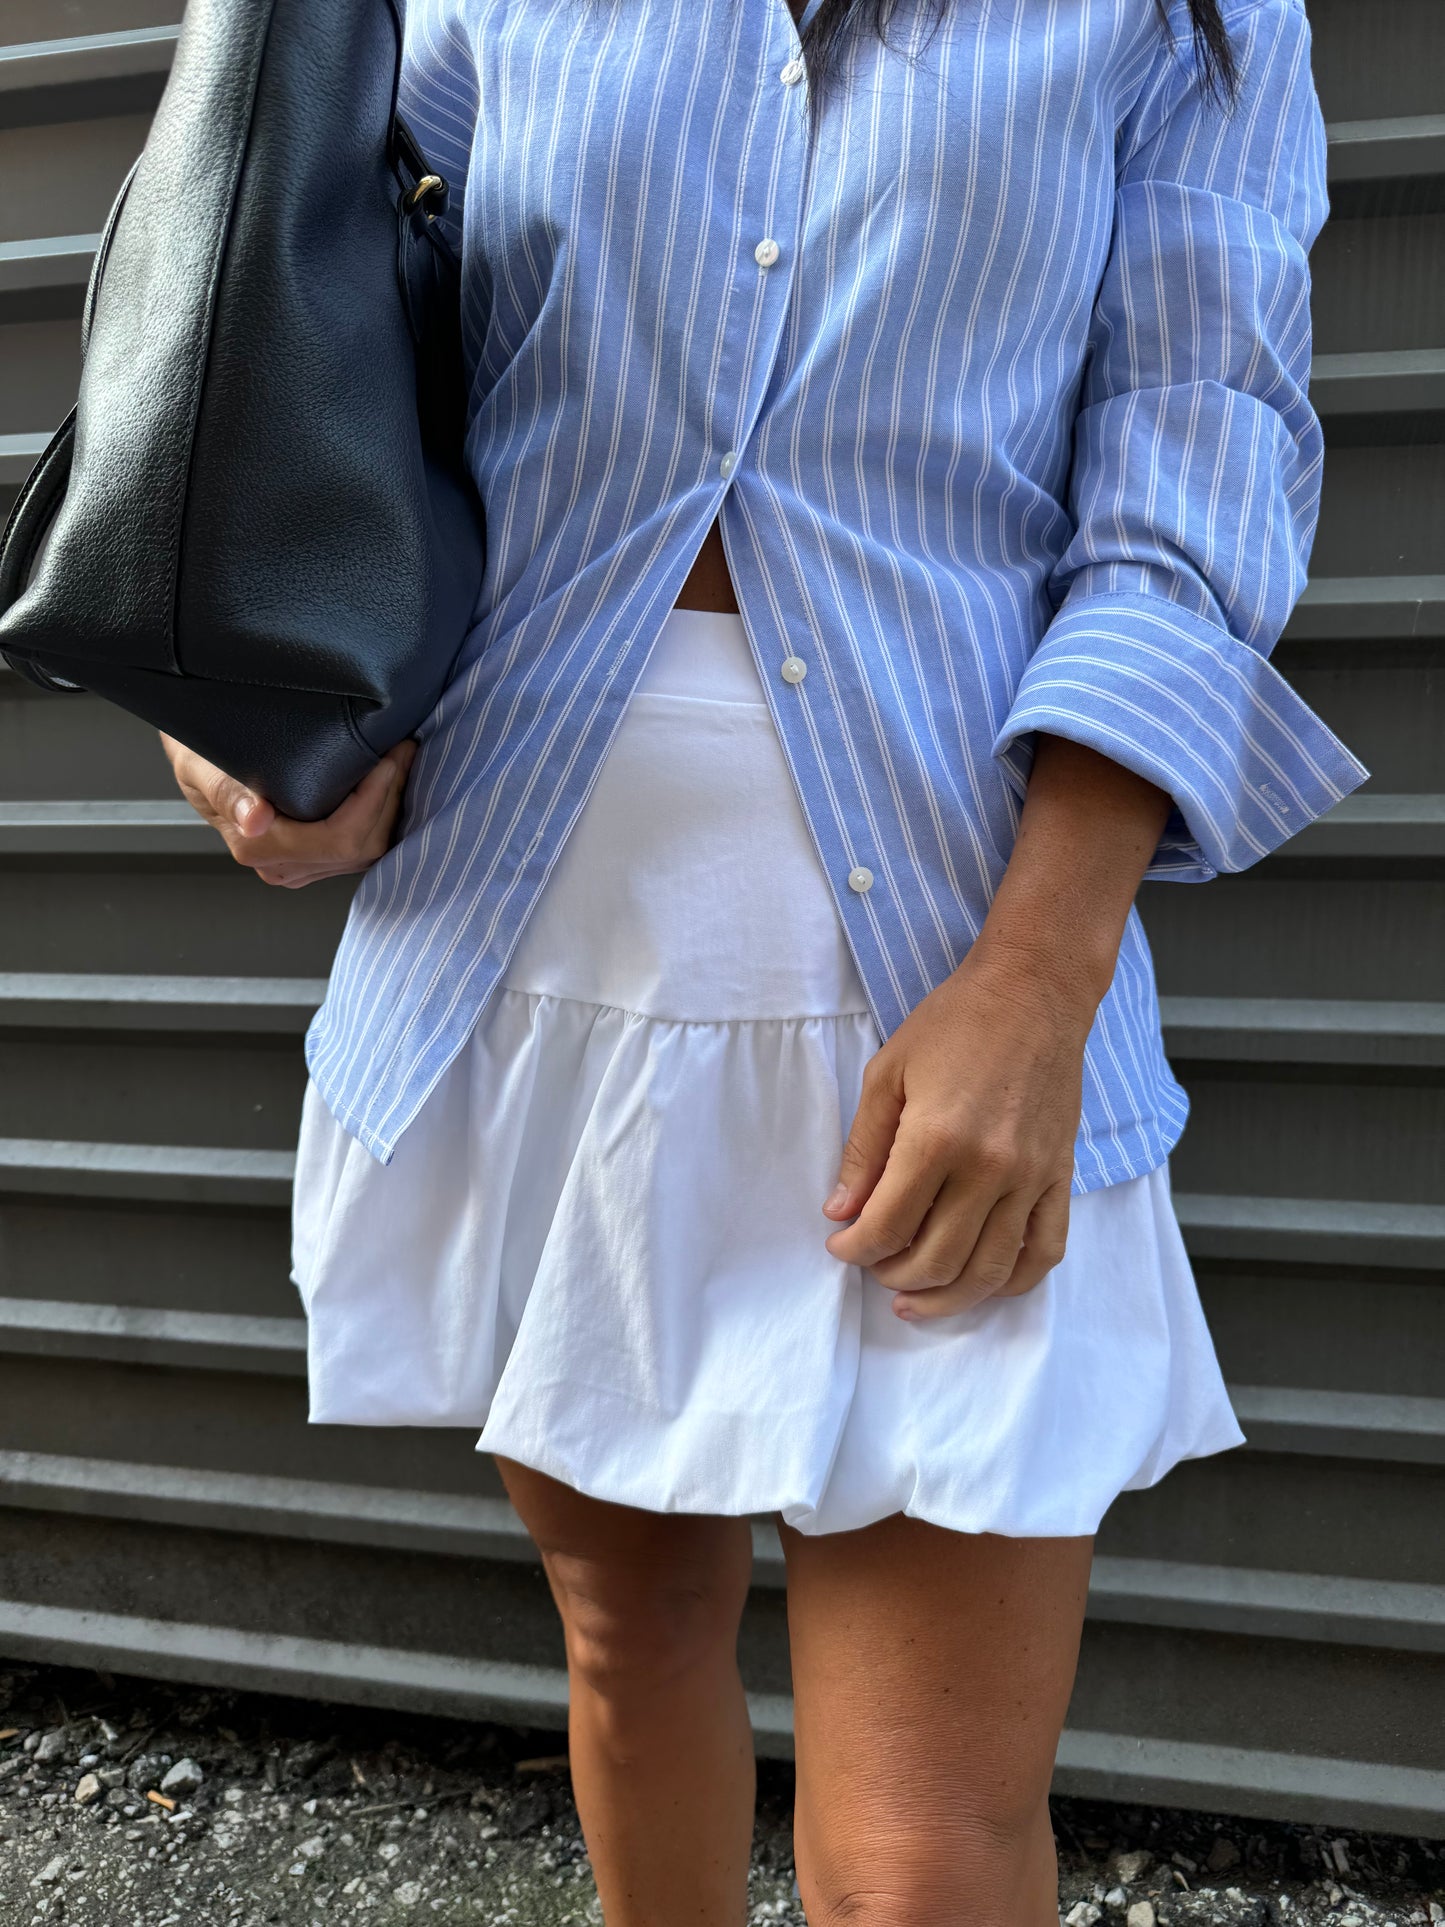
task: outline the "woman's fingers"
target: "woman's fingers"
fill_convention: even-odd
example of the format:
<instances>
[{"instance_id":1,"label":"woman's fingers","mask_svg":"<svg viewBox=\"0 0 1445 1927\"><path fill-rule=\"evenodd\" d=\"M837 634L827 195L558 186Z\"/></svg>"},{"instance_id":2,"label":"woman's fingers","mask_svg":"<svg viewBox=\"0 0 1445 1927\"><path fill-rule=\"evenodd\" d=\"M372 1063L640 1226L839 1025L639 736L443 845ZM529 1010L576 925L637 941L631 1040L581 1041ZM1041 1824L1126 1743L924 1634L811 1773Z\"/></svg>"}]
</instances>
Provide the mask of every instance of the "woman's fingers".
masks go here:
<instances>
[{"instance_id":1,"label":"woman's fingers","mask_svg":"<svg viewBox=\"0 0 1445 1927\"><path fill-rule=\"evenodd\" d=\"M903 1109L904 1097L901 1074L894 1070L892 1056L879 1049L865 1067L859 1104L840 1159L838 1178L833 1191L822 1207L825 1215L842 1220L856 1217L874 1190L885 1169Z\"/></svg>"},{"instance_id":2,"label":"woman's fingers","mask_svg":"<svg viewBox=\"0 0 1445 1927\"><path fill-rule=\"evenodd\" d=\"M1029 1189L999 1198L987 1214L955 1276L943 1283L897 1289L896 1259L874 1269L880 1283L896 1292L890 1309L910 1323L945 1316L969 1309L991 1297L1024 1295L1061 1261L1066 1249L1071 1181L1067 1177L1050 1186L1029 1209ZM937 1271L946 1270L950 1260L944 1253L957 1250L952 1227L945 1221L939 1227L937 1251L924 1260ZM934 1229L931 1214L908 1256L927 1246Z\"/></svg>"},{"instance_id":3,"label":"woman's fingers","mask_svg":"<svg viewBox=\"0 0 1445 1927\"><path fill-rule=\"evenodd\" d=\"M987 1212L973 1242L967 1246L960 1261L956 1248L950 1251L946 1245L933 1263L934 1274L955 1265L952 1275L943 1282L929 1282L896 1292L891 1308L899 1317L919 1321L957 1313L1001 1292L1009 1284L1019 1259L1029 1217L1031 1200L1026 1193L1013 1193L997 1199ZM892 1289L895 1279L880 1272L880 1282Z\"/></svg>"},{"instance_id":4,"label":"woman's fingers","mask_svg":"<svg viewBox=\"0 0 1445 1927\"><path fill-rule=\"evenodd\" d=\"M871 1267L908 1247L947 1176L958 1164L958 1149L952 1133L931 1123L911 1125L906 1105L884 1168L853 1223L829 1236L824 1242L829 1252L848 1263Z\"/></svg>"},{"instance_id":5,"label":"woman's fingers","mask_svg":"<svg viewBox=\"0 0 1445 1927\"><path fill-rule=\"evenodd\" d=\"M1031 1289L1062 1260L1066 1252L1071 1200L1071 1174L1055 1182L1037 1200L1026 1227L1023 1246L1011 1280L1003 1289L1003 1295L1018 1295Z\"/></svg>"},{"instance_id":6,"label":"woman's fingers","mask_svg":"<svg viewBox=\"0 0 1445 1927\"><path fill-rule=\"evenodd\" d=\"M415 738L407 738L387 752L324 822L331 839L342 847L364 848L389 829L399 807L404 781L415 755L417 744Z\"/></svg>"},{"instance_id":7,"label":"woman's fingers","mask_svg":"<svg viewBox=\"0 0 1445 1927\"><path fill-rule=\"evenodd\" d=\"M264 834L273 824L277 813L271 803L192 750L161 732L161 740L181 791L190 805L219 831L235 830L245 837Z\"/></svg>"},{"instance_id":8,"label":"woman's fingers","mask_svg":"<svg viewBox=\"0 0 1445 1927\"><path fill-rule=\"evenodd\" d=\"M161 739L186 799L222 835L233 857L266 884L295 888L317 880L366 869L386 852L417 743L410 737L386 752L330 816L314 823L282 816L272 803L163 733Z\"/></svg>"},{"instance_id":9,"label":"woman's fingers","mask_svg":"<svg viewBox=\"0 0 1445 1927\"><path fill-rule=\"evenodd\" d=\"M988 1232L992 1216L1000 1201L997 1186L964 1167L947 1172L907 1248L869 1263L878 1281L891 1291L929 1293L954 1284Z\"/></svg>"}]
</instances>

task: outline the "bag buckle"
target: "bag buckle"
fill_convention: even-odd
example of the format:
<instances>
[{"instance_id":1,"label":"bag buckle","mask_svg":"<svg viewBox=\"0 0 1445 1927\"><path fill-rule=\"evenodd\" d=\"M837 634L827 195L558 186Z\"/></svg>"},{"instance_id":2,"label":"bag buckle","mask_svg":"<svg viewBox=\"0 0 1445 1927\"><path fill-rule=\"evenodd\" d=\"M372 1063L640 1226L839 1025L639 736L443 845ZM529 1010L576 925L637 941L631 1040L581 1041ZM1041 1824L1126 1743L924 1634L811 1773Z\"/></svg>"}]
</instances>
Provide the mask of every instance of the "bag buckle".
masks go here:
<instances>
[{"instance_id":1,"label":"bag buckle","mask_svg":"<svg viewBox=\"0 0 1445 1927\"><path fill-rule=\"evenodd\" d=\"M408 215L414 211L431 196L438 196L439 204L436 209L422 209L428 221L434 220L445 205L447 197L447 184L443 178L434 174L425 174L413 186L403 194L401 206Z\"/></svg>"}]
</instances>

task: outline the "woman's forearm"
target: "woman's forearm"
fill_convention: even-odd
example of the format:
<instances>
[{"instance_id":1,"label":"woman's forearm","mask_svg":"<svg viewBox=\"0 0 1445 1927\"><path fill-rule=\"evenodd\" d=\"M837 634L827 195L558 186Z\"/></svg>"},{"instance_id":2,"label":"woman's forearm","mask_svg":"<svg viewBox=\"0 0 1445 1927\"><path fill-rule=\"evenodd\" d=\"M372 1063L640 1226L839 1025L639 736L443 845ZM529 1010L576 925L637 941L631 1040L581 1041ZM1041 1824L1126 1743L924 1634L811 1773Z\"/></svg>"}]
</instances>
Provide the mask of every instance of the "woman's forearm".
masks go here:
<instances>
[{"instance_id":1,"label":"woman's forearm","mask_svg":"<svg viewBox=\"0 0 1445 1927\"><path fill-rule=\"evenodd\" d=\"M1035 970L1066 995L1078 997L1091 1015L1110 986L1128 913L1172 806L1168 793L1104 755L1074 741L1040 731L1015 848L970 958L974 965L996 963Z\"/></svg>"}]
</instances>

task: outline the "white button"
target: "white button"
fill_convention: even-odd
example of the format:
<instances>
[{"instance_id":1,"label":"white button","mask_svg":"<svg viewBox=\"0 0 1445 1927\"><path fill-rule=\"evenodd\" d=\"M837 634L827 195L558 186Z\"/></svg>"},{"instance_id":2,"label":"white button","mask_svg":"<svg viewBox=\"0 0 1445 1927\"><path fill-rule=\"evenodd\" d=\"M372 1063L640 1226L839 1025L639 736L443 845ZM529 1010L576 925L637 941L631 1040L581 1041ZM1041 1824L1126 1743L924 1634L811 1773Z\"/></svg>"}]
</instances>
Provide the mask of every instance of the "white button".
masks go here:
<instances>
[{"instance_id":1,"label":"white button","mask_svg":"<svg viewBox=\"0 0 1445 1927\"><path fill-rule=\"evenodd\" d=\"M778 259L780 251L778 244L774 239L768 238L757 244L754 251L756 260L761 266L766 267L773 265Z\"/></svg>"},{"instance_id":2,"label":"white button","mask_svg":"<svg viewBox=\"0 0 1445 1927\"><path fill-rule=\"evenodd\" d=\"M796 84L803 79L805 70L804 63L801 58L793 57L780 70L779 76L783 83L790 86Z\"/></svg>"},{"instance_id":3,"label":"white button","mask_svg":"<svg viewBox=\"0 0 1445 1927\"><path fill-rule=\"evenodd\" d=\"M785 681L791 684L801 683L807 673L807 666L805 661L799 657L790 654L781 664L780 673Z\"/></svg>"},{"instance_id":4,"label":"white button","mask_svg":"<svg viewBox=\"0 0 1445 1927\"><path fill-rule=\"evenodd\" d=\"M847 881L850 888L856 892L863 893L871 887L874 880L872 871L864 866L858 866L850 871Z\"/></svg>"},{"instance_id":5,"label":"white button","mask_svg":"<svg viewBox=\"0 0 1445 1927\"><path fill-rule=\"evenodd\" d=\"M728 451L720 460L720 472L724 479L729 478L734 471L737 461L736 451Z\"/></svg>"}]
</instances>

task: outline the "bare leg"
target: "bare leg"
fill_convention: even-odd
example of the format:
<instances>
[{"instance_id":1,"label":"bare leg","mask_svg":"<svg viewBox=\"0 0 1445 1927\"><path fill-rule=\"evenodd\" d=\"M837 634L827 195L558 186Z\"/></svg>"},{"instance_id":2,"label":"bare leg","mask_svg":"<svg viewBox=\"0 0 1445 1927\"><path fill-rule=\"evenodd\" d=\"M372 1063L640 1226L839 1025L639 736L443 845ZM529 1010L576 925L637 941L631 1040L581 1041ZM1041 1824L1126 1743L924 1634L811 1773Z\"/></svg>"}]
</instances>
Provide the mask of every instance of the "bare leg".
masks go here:
<instances>
[{"instance_id":1,"label":"bare leg","mask_svg":"<svg viewBox=\"0 0 1445 1927\"><path fill-rule=\"evenodd\" d=\"M1057 1927L1057 1863L1046 1795L1076 1668L1093 1545L1092 1538L1011 1539L999 1535L956 1533L898 1514L858 1531L807 1537L778 1521L787 1561L798 1775L794 1850L809 1927L960 1927Z\"/></svg>"},{"instance_id":2,"label":"bare leg","mask_svg":"<svg viewBox=\"0 0 1445 1927\"><path fill-rule=\"evenodd\" d=\"M751 1576L751 1525L743 1518L655 1513L589 1498L549 1476L496 1456L509 1498L539 1548L564 1628L569 1672L569 1734L573 1789L608 1927L743 1927L757 1787L753 1740L736 1654L738 1627Z\"/></svg>"}]
</instances>

